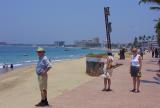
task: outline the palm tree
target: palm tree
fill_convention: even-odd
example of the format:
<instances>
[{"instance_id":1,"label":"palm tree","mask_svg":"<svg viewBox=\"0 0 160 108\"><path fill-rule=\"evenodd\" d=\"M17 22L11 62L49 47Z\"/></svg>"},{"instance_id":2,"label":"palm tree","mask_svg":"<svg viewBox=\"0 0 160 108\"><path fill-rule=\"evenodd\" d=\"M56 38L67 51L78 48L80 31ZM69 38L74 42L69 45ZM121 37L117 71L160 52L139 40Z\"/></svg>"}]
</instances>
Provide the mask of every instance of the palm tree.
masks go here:
<instances>
[{"instance_id":1,"label":"palm tree","mask_svg":"<svg viewBox=\"0 0 160 108\"><path fill-rule=\"evenodd\" d=\"M147 38L148 48L151 49L151 42L150 44L151 40L151 36L147 36Z\"/></svg>"},{"instance_id":2,"label":"palm tree","mask_svg":"<svg viewBox=\"0 0 160 108\"><path fill-rule=\"evenodd\" d=\"M140 0L139 4L144 3L152 3L157 5L155 6L151 6L150 9L155 10L160 10L160 0Z\"/></svg>"},{"instance_id":3,"label":"palm tree","mask_svg":"<svg viewBox=\"0 0 160 108\"><path fill-rule=\"evenodd\" d=\"M139 36L138 39L139 44L141 47L142 43L142 36Z\"/></svg>"},{"instance_id":4,"label":"palm tree","mask_svg":"<svg viewBox=\"0 0 160 108\"><path fill-rule=\"evenodd\" d=\"M140 35L139 37L139 41L141 42L142 41L142 37Z\"/></svg>"},{"instance_id":5,"label":"palm tree","mask_svg":"<svg viewBox=\"0 0 160 108\"><path fill-rule=\"evenodd\" d=\"M151 38L152 42L154 39L154 34Z\"/></svg>"},{"instance_id":6,"label":"palm tree","mask_svg":"<svg viewBox=\"0 0 160 108\"><path fill-rule=\"evenodd\" d=\"M147 37L150 42L151 40L151 36L149 36Z\"/></svg>"},{"instance_id":7,"label":"palm tree","mask_svg":"<svg viewBox=\"0 0 160 108\"><path fill-rule=\"evenodd\" d=\"M147 43L149 40L149 38L147 36L146 39Z\"/></svg>"},{"instance_id":8,"label":"palm tree","mask_svg":"<svg viewBox=\"0 0 160 108\"><path fill-rule=\"evenodd\" d=\"M138 47L139 45L138 46L139 42L138 44L138 38L136 36L133 43L134 47Z\"/></svg>"},{"instance_id":9,"label":"palm tree","mask_svg":"<svg viewBox=\"0 0 160 108\"><path fill-rule=\"evenodd\" d=\"M160 17L157 21L157 23L155 27L157 35L157 39L160 47Z\"/></svg>"},{"instance_id":10,"label":"palm tree","mask_svg":"<svg viewBox=\"0 0 160 108\"><path fill-rule=\"evenodd\" d=\"M145 40L146 42L146 36L145 35L142 37L144 43Z\"/></svg>"},{"instance_id":11,"label":"palm tree","mask_svg":"<svg viewBox=\"0 0 160 108\"><path fill-rule=\"evenodd\" d=\"M144 3L153 3L157 5L158 6L153 6L149 8L151 9L155 9L153 10L157 9L155 10L160 10L160 0L140 0L139 4ZM155 28L156 29L157 39L160 47L160 17L157 21Z\"/></svg>"}]
</instances>

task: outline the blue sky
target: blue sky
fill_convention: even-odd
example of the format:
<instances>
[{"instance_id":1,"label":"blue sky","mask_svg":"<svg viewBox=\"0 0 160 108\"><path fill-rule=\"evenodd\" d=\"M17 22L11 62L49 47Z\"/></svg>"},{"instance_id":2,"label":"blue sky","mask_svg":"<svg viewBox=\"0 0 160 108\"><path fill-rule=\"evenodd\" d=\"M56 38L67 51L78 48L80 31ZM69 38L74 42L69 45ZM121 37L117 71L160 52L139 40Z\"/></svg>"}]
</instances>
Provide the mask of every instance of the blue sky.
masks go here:
<instances>
[{"instance_id":1,"label":"blue sky","mask_svg":"<svg viewBox=\"0 0 160 108\"><path fill-rule=\"evenodd\" d=\"M79 0L0 0L0 41L4 41L14 43L52 43L57 40L63 40L68 42L66 43L72 42L75 40L89 39L98 36L101 40L105 39L106 32L105 31L104 14L103 9L105 5L110 7L111 16L109 18L112 23L112 27L113 31L111 34L111 38L112 42L116 43L131 42L135 36L144 35L144 34L149 35L154 35L154 28L155 22L152 20L157 18L160 13L157 11L153 11L149 10L149 5L147 4L138 5L138 0Z\"/></svg>"}]
</instances>

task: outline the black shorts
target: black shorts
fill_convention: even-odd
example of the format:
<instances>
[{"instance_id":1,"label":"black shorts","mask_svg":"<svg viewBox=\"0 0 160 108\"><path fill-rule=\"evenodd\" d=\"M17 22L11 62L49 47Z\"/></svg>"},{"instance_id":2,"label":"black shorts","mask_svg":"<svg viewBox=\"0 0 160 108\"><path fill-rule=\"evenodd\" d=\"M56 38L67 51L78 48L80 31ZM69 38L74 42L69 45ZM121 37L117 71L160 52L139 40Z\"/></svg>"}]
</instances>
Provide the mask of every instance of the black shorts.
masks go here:
<instances>
[{"instance_id":1,"label":"black shorts","mask_svg":"<svg viewBox=\"0 0 160 108\"><path fill-rule=\"evenodd\" d=\"M143 53L141 53L140 54L143 58Z\"/></svg>"},{"instance_id":2,"label":"black shorts","mask_svg":"<svg viewBox=\"0 0 160 108\"><path fill-rule=\"evenodd\" d=\"M131 70L130 74L131 72L131 77L141 77L141 73L139 69L139 67L131 66Z\"/></svg>"}]
</instances>

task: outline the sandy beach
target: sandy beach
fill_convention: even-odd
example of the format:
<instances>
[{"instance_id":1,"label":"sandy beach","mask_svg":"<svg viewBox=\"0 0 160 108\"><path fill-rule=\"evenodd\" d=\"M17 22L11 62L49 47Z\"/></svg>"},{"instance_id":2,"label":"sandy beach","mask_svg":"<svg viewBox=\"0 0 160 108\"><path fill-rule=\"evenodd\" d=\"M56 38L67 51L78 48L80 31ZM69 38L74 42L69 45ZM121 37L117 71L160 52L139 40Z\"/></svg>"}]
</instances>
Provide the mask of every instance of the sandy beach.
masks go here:
<instances>
[{"instance_id":1,"label":"sandy beach","mask_svg":"<svg viewBox=\"0 0 160 108\"><path fill-rule=\"evenodd\" d=\"M35 73L35 65L31 65L33 66L28 66L21 68L16 69L11 72L10 72L0 75L0 108L34 108L36 103L40 101L40 93L37 80L37 77ZM80 85L93 79L93 78L88 76L85 72L85 58L79 58L81 59L76 59L63 61L57 62L53 64L53 68L48 72L49 77L48 84L48 99L49 101L56 97L57 96L63 94L63 93L75 88Z\"/></svg>"}]
</instances>

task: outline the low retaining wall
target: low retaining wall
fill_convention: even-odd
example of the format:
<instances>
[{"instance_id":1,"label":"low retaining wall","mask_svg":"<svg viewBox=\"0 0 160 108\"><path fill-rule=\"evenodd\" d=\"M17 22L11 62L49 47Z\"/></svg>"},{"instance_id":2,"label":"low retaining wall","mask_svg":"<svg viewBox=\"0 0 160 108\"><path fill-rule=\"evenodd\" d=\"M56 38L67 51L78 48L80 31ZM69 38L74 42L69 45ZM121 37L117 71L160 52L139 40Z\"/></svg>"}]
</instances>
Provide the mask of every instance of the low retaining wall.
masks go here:
<instances>
[{"instance_id":1,"label":"low retaining wall","mask_svg":"<svg viewBox=\"0 0 160 108\"><path fill-rule=\"evenodd\" d=\"M103 72L104 62L106 58L102 58L92 57L86 57L86 73L91 76L98 76L102 74L103 74ZM123 64L121 64L115 63L113 66L113 68L115 68L121 65Z\"/></svg>"}]
</instances>

